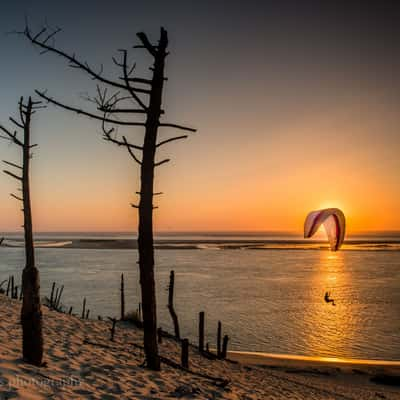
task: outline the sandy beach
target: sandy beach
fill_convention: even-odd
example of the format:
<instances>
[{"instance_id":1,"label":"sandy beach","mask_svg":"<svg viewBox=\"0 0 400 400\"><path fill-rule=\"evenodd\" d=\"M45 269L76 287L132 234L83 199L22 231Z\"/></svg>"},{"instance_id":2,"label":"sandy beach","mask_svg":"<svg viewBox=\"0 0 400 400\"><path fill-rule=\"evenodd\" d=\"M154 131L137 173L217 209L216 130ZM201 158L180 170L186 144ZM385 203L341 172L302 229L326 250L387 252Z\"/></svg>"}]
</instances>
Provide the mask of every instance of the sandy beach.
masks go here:
<instances>
[{"instance_id":1,"label":"sandy beach","mask_svg":"<svg viewBox=\"0 0 400 400\"><path fill-rule=\"evenodd\" d=\"M234 361L209 360L201 356L194 347L190 347L190 372L162 363L162 373L150 371L143 367L142 331L127 323L117 323L114 342L110 341L110 321L85 320L43 308L46 367L38 368L24 363L21 357L21 330L19 322L20 302L0 295L1 312L0 347L0 399L159 399L180 398L213 399L400 399L400 386L373 383L370 379L379 374L400 375L399 366L343 365L332 362L328 364L322 362L314 363L263 357L255 358L245 354L228 354ZM159 350L162 356L177 363L180 361L180 347L175 340L164 338ZM224 386L223 380L229 380L228 384Z\"/></svg>"}]
</instances>

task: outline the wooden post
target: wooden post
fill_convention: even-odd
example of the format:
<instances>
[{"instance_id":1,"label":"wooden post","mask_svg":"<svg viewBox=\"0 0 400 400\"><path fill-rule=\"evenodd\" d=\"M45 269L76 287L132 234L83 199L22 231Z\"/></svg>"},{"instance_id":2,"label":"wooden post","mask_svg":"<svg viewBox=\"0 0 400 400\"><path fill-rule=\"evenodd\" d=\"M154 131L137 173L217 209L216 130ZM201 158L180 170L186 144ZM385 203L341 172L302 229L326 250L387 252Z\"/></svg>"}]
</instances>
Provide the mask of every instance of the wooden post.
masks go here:
<instances>
[{"instance_id":1,"label":"wooden post","mask_svg":"<svg viewBox=\"0 0 400 400\"><path fill-rule=\"evenodd\" d=\"M83 305L82 314L81 318L84 319L85 317L86 300L86 299L85 297L83 300Z\"/></svg>"},{"instance_id":2,"label":"wooden post","mask_svg":"<svg viewBox=\"0 0 400 400\"><path fill-rule=\"evenodd\" d=\"M9 295L11 280L11 276L9 276L7 287L6 294L7 298Z\"/></svg>"},{"instance_id":3,"label":"wooden post","mask_svg":"<svg viewBox=\"0 0 400 400\"><path fill-rule=\"evenodd\" d=\"M72 313L73 306L72 308L72 305L69 309L69 310L68 314L71 315Z\"/></svg>"},{"instance_id":4,"label":"wooden post","mask_svg":"<svg viewBox=\"0 0 400 400\"><path fill-rule=\"evenodd\" d=\"M124 286L124 275L122 272L121 277L121 285L120 289L121 293L121 315L120 319L123 320L125 319L125 303Z\"/></svg>"},{"instance_id":5,"label":"wooden post","mask_svg":"<svg viewBox=\"0 0 400 400\"><path fill-rule=\"evenodd\" d=\"M110 339L112 341L114 341L115 328L117 320L116 318L112 318L108 317L108 318L112 323L112 327L110 329L111 336Z\"/></svg>"},{"instance_id":6,"label":"wooden post","mask_svg":"<svg viewBox=\"0 0 400 400\"><path fill-rule=\"evenodd\" d=\"M180 332L178 318L176 313L174 309L173 301L174 293L174 272L173 269L170 273L169 293L168 300L168 307L173 323L174 327L174 331L176 338L180 339Z\"/></svg>"},{"instance_id":7,"label":"wooden post","mask_svg":"<svg viewBox=\"0 0 400 400\"><path fill-rule=\"evenodd\" d=\"M227 349L228 345L229 337L228 335L224 335L223 340L222 352L221 357L222 359L226 359L227 355Z\"/></svg>"},{"instance_id":8,"label":"wooden post","mask_svg":"<svg viewBox=\"0 0 400 400\"><path fill-rule=\"evenodd\" d=\"M204 311L201 311L199 314L199 351L202 352L204 351L204 325L205 315Z\"/></svg>"},{"instance_id":9,"label":"wooden post","mask_svg":"<svg viewBox=\"0 0 400 400\"><path fill-rule=\"evenodd\" d=\"M54 307L53 306L53 302L54 298L53 299L55 287L55 282L53 282L51 291L50 300L50 308Z\"/></svg>"},{"instance_id":10,"label":"wooden post","mask_svg":"<svg viewBox=\"0 0 400 400\"><path fill-rule=\"evenodd\" d=\"M50 304L50 307L53 309L57 308L56 307L56 302L58 297L59 289L57 286L56 290L55 295Z\"/></svg>"},{"instance_id":11,"label":"wooden post","mask_svg":"<svg viewBox=\"0 0 400 400\"><path fill-rule=\"evenodd\" d=\"M162 327L158 328L157 332L158 336L158 343L161 344L162 342L162 328L160 328Z\"/></svg>"},{"instance_id":12,"label":"wooden post","mask_svg":"<svg viewBox=\"0 0 400 400\"><path fill-rule=\"evenodd\" d=\"M90 310L88 309L86 313L86 319L90 318L89 317Z\"/></svg>"},{"instance_id":13,"label":"wooden post","mask_svg":"<svg viewBox=\"0 0 400 400\"><path fill-rule=\"evenodd\" d=\"M14 289L15 291L14 286L14 277L12 274L11 279L11 298L13 298L14 294Z\"/></svg>"},{"instance_id":14,"label":"wooden post","mask_svg":"<svg viewBox=\"0 0 400 400\"><path fill-rule=\"evenodd\" d=\"M186 369L189 369L189 343L188 339L183 339L181 343L182 344L181 351L181 366Z\"/></svg>"},{"instance_id":15,"label":"wooden post","mask_svg":"<svg viewBox=\"0 0 400 400\"><path fill-rule=\"evenodd\" d=\"M218 321L217 341L217 357L220 358L221 356L221 347L222 329L222 325L220 321Z\"/></svg>"},{"instance_id":16,"label":"wooden post","mask_svg":"<svg viewBox=\"0 0 400 400\"><path fill-rule=\"evenodd\" d=\"M60 300L63 292L64 286L65 285L62 285L60 290L58 294L58 297L56 297L55 308L57 310L59 310L60 304Z\"/></svg>"},{"instance_id":17,"label":"wooden post","mask_svg":"<svg viewBox=\"0 0 400 400\"><path fill-rule=\"evenodd\" d=\"M23 291L21 286L21 288L19 298L19 300L22 300L23 298Z\"/></svg>"},{"instance_id":18,"label":"wooden post","mask_svg":"<svg viewBox=\"0 0 400 400\"><path fill-rule=\"evenodd\" d=\"M18 299L18 286L15 286L15 291L13 297L14 299Z\"/></svg>"}]
</instances>

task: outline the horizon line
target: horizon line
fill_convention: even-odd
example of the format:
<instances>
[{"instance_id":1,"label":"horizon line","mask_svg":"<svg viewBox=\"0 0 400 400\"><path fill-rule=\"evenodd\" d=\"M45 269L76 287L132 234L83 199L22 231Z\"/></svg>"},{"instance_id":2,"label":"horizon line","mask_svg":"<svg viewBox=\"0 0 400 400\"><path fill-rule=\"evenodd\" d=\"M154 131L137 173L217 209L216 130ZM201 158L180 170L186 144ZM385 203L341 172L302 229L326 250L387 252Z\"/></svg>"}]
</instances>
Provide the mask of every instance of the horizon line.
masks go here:
<instances>
[{"instance_id":1,"label":"horizon line","mask_svg":"<svg viewBox=\"0 0 400 400\"><path fill-rule=\"evenodd\" d=\"M292 230L155 230L154 234L217 234L283 234L298 235L303 233L302 231ZM87 234L90 233L97 234L95 233L128 234L138 234L138 231L128 230L39 230L33 232L36 234L44 234L67 233L83 233ZM400 234L400 229L378 230L354 230L347 233L351 235L358 234L384 234L382 233L391 234ZM1 234L10 234L23 233L23 230L12 230L8 231L0 231Z\"/></svg>"}]
</instances>

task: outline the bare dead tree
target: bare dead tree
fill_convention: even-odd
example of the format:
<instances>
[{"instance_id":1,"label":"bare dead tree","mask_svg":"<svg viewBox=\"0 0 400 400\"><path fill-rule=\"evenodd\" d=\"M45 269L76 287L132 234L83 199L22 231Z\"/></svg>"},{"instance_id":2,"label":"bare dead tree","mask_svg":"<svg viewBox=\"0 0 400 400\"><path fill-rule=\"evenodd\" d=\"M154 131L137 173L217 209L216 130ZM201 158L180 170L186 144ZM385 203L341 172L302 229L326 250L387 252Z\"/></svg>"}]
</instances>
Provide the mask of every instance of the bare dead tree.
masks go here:
<instances>
[{"instance_id":1,"label":"bare dead tree","mask_svg":"<svg viewBox=\"0 0 400 400\"><path fill-rule=\"evenodd\" d=\"M145 354L147 366L155 371L160 369L157 341L156 300L154 270L153 220L153 196L160 194L154 192L154 178L155 168L169 162L170 158L156 161L156 152L160 147L172 142L187 138L187 134L172 137L159 141L157 140L159 128L172 128L195 133L195 129L173 123L161 121L161 117L164 113L162 106L163 89L165 80L165 61L167 56L168 38L167 31L162 27L158 44L152 44L144 32L137 33L140 44L134 47L145 51L153 58L152 75L150 79L133 76L135 65L128 62L128 53L126 49L120 50L121 56L119 60L112 58L121 73L118 79L104 78L102 66L98 72L90 67L88 63L80 60L73 54L68 54L54 45L55 35L61 30L45 28L34 34L26 27L22 34L34 45L41 49L43 54L48 52L58 55L67 61L70 67L83 71L97 83L97 95L85 98L97 108L93 112L65 104L47 95L46 91L35 91L39 96L58 107L101 121L103 138L107 141L126 148L132 158L140 167L140 189L137 193L140 197L139 204L131 204L139 213L138 236L139 264L142 298ZM144 138L141 144L130 143L126 136L119 137L116 133L115 126L136 127L144 127ZM131 115L132 119L124 118ZM141 115L143 120L137 120ZM113 93L107 92L111 88ZM109 128L110 123L113 127Z\"/></svg>"},{"instance_id":2,"label":"bare dead tree","mask_svg":"<svg viewBox=\"0 0 400 400\"><path fill-rule=\"evenodd\" d=\"M23 204L24 226L25 250L26 264L23 270L22 280L23 302L21 312L21 321L23 333L23 358L30 363L38 366L42 365L43 351L42 316L40 300L40 287L39 272L35 265L35 260L33 236L31 204L30 195L30 161L32 157L31 150L37 144L31 144L31 119L36 109L43 108L41 102L33 101L30 96L27 102L21 97L19 103L19 118L17 119L10 117L10 121L19 129L23 131L23 139L19 139L17 131L11 131L0 124L1 138L7 140L16 145L22 150L22 165L7 161L2 161L8 166L13 168L18 172L12 172L9 170L2 171L7 175L17 180L23 187L19 189L22 193L22 197L12 193L11 196Z\"/></svg>"}]
</instances>

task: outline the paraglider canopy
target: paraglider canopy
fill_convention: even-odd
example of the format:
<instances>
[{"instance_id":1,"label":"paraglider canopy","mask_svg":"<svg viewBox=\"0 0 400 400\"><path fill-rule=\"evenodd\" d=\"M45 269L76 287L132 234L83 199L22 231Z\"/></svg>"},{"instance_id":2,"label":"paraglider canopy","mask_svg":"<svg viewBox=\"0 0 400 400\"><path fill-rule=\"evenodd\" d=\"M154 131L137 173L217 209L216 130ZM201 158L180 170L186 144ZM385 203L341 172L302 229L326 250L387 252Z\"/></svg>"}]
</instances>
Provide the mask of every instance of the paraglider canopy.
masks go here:
<instances>
[{"instance_id":1,"label":"paraglider canopy","mask_svg":"<svg viewBox=\"0 0 400 400\"><path fill-rule=\"evenodd\" d=\"M345 217L342 211L337 208L330 208L326 209L320 210L310 212L307 216L304 225L304 238L311 238L323 223L330 245L331 251L338 251L343 242L345 234Z\"/></svg>"}]
</instances>

